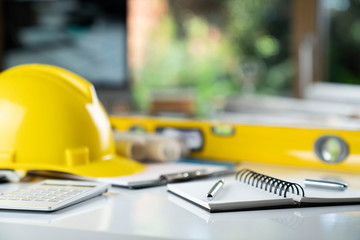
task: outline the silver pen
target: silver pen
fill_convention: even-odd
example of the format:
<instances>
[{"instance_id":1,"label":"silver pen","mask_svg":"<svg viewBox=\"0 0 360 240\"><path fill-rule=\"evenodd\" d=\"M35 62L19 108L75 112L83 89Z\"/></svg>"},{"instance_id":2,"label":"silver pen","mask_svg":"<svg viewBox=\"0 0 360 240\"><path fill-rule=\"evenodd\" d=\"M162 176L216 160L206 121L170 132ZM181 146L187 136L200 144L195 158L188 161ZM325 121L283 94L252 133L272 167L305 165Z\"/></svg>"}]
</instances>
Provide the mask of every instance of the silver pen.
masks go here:
<instances>
[{"instance_id":1,"label":"silver pen","mask_svg":"<svg viewBox=\"0 0 360 240\"><path fill-rule=\"evenodd\" d=\"M207 194L207 198L208 200L212 200L215 196L222 188L224 184L224 181L222 180L220 180L214 184Z\"/></svg>"},{"instance_id":2,"label":"silver pen","mask_svg":"<svg viewBox=\"0 0 360 240\"><path fill-rule=\"evenodd\" d=\"M307 179L306 178L304 182L306 187L313 187L329 189L334 190L344 190L347 188L347 184L333 181L319 180Z\"/></svg>"}]
</instances>

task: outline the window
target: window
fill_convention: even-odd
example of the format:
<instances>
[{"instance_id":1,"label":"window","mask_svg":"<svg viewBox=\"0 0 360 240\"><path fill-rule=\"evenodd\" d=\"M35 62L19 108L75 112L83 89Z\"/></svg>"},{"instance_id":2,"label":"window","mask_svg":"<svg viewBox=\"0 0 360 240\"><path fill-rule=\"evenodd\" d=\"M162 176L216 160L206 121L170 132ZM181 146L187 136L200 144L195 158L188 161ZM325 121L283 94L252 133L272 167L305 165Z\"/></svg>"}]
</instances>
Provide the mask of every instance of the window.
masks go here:
<instances>
[{"instance_id":1,"label":"window","mask_svg":"<svg viewBox=\"0 0 360 240\"><path fill-rule=\"evenodd\" d=\"M291 83L294 71L291 55L291 2L286 0L272 0L262 1L244 0L240 1L236 0L155 0L151 1L143 0L130 0L129 5L129 57L130 67L134 80L134 94L137 105L140 109L151 112L153 108L152 103L169 101L161 107L170 107L178 110L191 100L195 107L187 107L188 111L194 111L193 115L200 116L209 116L217 109L221 109L227 97L243 93L253 93L291 95Z\"/></svg>"}]
</instances>

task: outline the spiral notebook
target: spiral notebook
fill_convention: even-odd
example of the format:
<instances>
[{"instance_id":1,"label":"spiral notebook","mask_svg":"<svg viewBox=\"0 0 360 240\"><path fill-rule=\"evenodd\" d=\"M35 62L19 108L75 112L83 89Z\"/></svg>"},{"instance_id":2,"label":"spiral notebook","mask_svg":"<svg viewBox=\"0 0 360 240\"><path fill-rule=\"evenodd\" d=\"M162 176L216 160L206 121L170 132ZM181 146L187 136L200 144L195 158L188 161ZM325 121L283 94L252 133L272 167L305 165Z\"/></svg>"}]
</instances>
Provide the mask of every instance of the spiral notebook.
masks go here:
<instances>
[{"instance_id":1,"label":"spiral notebook","mask_svg":"<svg viewBox=\"0 0 360 240\"><path fill-rule=\"evenodd\" d=\"M207 197L207 193L213 186L216 181L212 180L173 184L168 184L167 188L169 192L178 196L210 212L236 211L243 210L250 210L259 209L308 206L338 205L347 204L360 204L360 190L348 188L343 191L327 189L305 187L300 181L286 181L255 172L248 169L243 169L236 174L235 180L226 180L222 189L211 201Z\"/></svg>"}]
</instances>

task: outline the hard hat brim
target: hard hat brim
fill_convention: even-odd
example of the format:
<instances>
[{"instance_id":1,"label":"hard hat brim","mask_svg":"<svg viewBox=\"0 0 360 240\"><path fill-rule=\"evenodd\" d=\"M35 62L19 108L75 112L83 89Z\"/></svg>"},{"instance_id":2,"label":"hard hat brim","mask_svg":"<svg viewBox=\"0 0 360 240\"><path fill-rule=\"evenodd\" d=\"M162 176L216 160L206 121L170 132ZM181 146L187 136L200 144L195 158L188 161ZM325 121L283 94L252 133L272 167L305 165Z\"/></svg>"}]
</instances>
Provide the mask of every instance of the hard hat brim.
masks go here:
<instances>
[{"instance_id":1,"label":"hard hat brim","mask_svg":"<svg viewBox=\"0 0 360 240\"><path fill-rule=\"evenodd\" d=\"M145 166L133 160L124 157L118 156L113 156L113 158L105 160L97 161L92 162L91 164L87 164L69 167L68 169L57 170L55 171L60 171L87 177L115 177L134 174L143 171L145 168Z\"/></svg>"},{"instance_id":2,"label":"hard hat brim","mask_svg":"<svg viewBox=\"0 0 360 240\"><path fill-rule=\"evenodd\" d=\"M61 165L47 164L27 164L5 165L0 168L7 169L11 169L27 171L51 171L60 172L78 175L80 176L97 178L98 177L116 177L133 174L141 172L145 170L145 166L139 163L134 160L130 159L120 156L115 155L110 158L105 160L93 161L91 163L72 166Z\"/></svg>"}]
</instances>

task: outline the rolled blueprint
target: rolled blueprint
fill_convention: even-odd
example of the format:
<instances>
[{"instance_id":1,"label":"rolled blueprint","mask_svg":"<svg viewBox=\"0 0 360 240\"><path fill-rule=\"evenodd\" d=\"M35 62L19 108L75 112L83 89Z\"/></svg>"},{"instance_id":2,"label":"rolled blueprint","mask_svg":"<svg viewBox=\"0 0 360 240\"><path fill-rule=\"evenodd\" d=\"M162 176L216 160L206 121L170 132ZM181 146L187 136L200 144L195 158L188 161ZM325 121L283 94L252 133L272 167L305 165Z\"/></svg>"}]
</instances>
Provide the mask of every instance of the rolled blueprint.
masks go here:
<instances>
[{"instance_id":1,"label":"rolled blueprint","mask_svg":"<svg viewBox=\"0 0 360 240\"><path fill-rule=\"evenodd\" d=\"M146 146L144 142L136 140L137 139L118 139L114 142L116 142L116 151L119 155L136 160L141 161L146 157Z\"/></svg>"},{"instance_id":2,"label":"rolled blueprint","mask_svg":"<svg viewBox=\"0 0 360 240\"><path fill-rule=\"evenodd\" d=\"M114 135L117 153L120 155L124 156L140 161L145 161L145 160L162 162L173 161L180 158L183 150L182 142L175 138L160 135L152 134L123 133L119 132L115 132Z\"/></svg>"},{"instance_id":3,"label":"rolled blueprint","mask_svg":"<svg viewBox=\"0 0 360 240\"><path fill-rule=\"evenodd\" d=\"M160 162L173 161L179 159L181 156L181 147L180 142L176 139L164 136L156 135L148 135L146 138L146 159Z\"/></svg>"}]
</instances>

